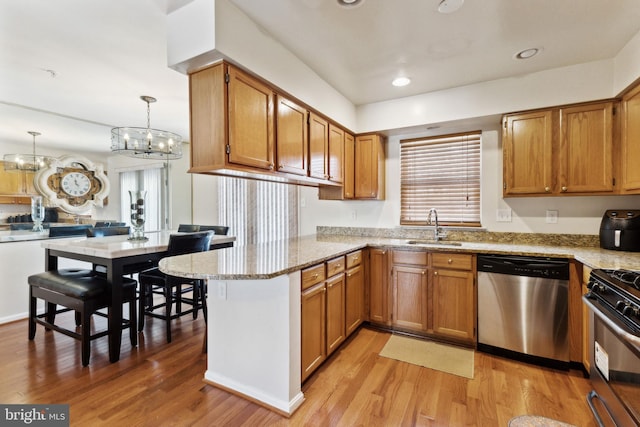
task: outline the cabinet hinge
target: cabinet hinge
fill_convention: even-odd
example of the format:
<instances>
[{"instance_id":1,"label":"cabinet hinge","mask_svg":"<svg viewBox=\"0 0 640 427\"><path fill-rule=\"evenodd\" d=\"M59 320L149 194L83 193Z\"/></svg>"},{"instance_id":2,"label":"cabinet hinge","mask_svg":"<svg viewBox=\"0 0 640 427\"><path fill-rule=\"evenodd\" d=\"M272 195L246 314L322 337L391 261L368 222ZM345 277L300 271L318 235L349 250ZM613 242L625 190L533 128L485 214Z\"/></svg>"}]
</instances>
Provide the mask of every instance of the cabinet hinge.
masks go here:
<instances>
[{"instance_id":1,"label":"cabinet hinge","mask_svg":"<svg viewBox=\"0 0 640 427\"><path fill-rule=\"evenodd\" d=\"M230 146L228 143L226 146L226 154L230 154Z\"/></svg>"},{"instance_id":2,"label":"cabinet hinge","mask_svg":"<svg viewBox=\"0 0 640 427\"><path fill-rule=\"evenodd\" d=\"M612 179L612 185L615 186L616 185L616 181L615 177L613 178Z\"/></svg>"},{"instance_id":3,"label":"cabinet hinge","mask_svg":"<svg viewBox=\"0 0 640 427\"><path fill-rule=\"evenodd\" d=\"M506 182L503 182L503 189L506 190L507 189L507 185Z\"/></svg>"},{"instance_id":4,"label":"cabinet hinge","mask_svg":"<svg viewBox=\"0 0 640 427\"><path fill-rule=\"evenodd\" d=\"M614 107L612 109L612 115L616 115L617 109L618 108Z\"/></svg>"},{"instance_id":5,"label":"cabinet hinge","mask_svg":"<svg viewBox=\"0 0 640 427\"><path fill-rule=\"evenodd\" d=\"M230 81L230 77L229 73L225 73L225 83L227 83L227 85Z\"/></svg>"}]
</instances>

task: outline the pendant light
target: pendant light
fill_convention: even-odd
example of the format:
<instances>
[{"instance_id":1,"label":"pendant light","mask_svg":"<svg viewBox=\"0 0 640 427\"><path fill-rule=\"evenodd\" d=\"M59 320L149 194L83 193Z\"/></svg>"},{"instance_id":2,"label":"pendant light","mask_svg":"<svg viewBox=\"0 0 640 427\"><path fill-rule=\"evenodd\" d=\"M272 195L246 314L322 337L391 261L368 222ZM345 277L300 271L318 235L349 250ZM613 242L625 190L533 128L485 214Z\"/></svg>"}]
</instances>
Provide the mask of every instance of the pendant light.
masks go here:
<instances>
[{"instance_id":1,"label":"pendant light","mask_svg":"<svg viewBox=\"0 0 640 427\"><path fill-rule=\"evenodd\" d=\"M32 135L33 139L33 147L32 154L7 154L3 156L4 170L7 171L24 171L35 172L41 169L47 168L54 158L48 156L38 155L36 153L36 148L35 137L41 135L41 133L33 131L28 131L28 134Z\"/></svg>"},{"instance_id":2,"label":"pendant light","mask_svg":"<svg viewBox=\"0 0 640 427\"><path fill-rule=\"evenodd\" d=\"M167 160L178 159L182 157L182 147L181 142L183 138L179 135L168 131L153 129L150 126L150 103L156 102L156 99L150 96L143 96L139 97L147 104L147 128L135 127L116 127L111 130L111 151L132 157L151 159L163 159Z\"/></svg>"}]
</instances>

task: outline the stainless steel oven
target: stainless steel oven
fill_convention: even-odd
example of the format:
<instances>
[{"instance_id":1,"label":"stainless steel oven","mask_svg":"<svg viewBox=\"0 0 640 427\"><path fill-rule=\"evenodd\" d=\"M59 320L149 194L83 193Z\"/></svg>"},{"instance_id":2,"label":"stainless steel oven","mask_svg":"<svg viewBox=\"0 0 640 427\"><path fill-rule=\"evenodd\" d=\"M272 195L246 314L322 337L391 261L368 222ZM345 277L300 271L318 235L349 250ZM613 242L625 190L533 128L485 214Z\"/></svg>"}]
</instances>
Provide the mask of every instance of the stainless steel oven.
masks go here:
<instances>
[{"instance_id":1,"label":"stainless steel oven","mask_svg":"<svg viewBox=\"0 0 640 427\"><path fill-rule=\"evenodd\" d=\"M582 298L590 312L589 330L590 338L590 355L591 363L590 376L594 390L586 397L597 421L600 426L640 426L640 273L615 270L594 270L591 274L589 284L590 292Z\"/></svg>"}]
</instances>

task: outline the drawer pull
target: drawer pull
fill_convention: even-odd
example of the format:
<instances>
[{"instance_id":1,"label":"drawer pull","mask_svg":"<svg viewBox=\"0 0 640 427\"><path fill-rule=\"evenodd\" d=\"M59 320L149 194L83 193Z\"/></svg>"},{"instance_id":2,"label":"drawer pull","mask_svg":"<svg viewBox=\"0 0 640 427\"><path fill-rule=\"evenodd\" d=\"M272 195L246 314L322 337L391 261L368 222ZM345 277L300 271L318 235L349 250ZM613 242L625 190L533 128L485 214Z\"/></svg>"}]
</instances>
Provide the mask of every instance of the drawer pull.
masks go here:
<instances>
[{"instance_id":1,"label":"drawer pull","mask_svg":"<svg viewBox=\"0 0 640 427\"><path fill-rule=\"evenodd\" d=\"M437 271L436 271L434 271L434 275L436 275L437 277L438 273Z\"/></svg>"},{"instance_id":2,"label":"drawer pull","mask_svg":"<svg viewBox=\"0 0 640 427\"><path fill-rule=\"evenodd\" d=\"M316 272L313 276L314 280L316 278L318 278L319 274L317 273Z\"/></svg>"},{"instance_id":3,"label":"drawer pull","mask_svg":"<svg viewBox=\"0 0 640 427\"><path fill-rule=\"evenodd\" d=\"M447 262L449 263L447 264L452 264L453 262L453 261L450 257Z\"/></svg>"}]
</instances>

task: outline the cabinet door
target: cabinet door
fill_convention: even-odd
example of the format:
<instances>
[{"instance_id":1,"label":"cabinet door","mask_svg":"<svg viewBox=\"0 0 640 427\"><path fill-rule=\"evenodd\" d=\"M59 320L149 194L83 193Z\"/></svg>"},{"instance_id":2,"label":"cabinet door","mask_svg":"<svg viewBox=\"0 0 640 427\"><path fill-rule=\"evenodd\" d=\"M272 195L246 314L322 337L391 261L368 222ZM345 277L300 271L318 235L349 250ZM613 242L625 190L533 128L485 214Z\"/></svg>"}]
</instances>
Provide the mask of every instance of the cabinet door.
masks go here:
<instances>
[{"instance_id":1,"label":"cabinet door","mask_svg":"<svg viewBox=\"0 0 640 427\"><path fill-rule=\"evenodd\" d=\"M344 160L344 155L345 133L342 129L332 124L329 124L328 159L328 170L329 180L338 183L342 183L344 179L344 168L343 164Z\"/></svg>"},{"instance_id":2,"label":"cabinet door","mask_svg":"<svg viewBox=\"0 0 640 427\"><path fill-rule=\"evenodd\" d=\"M326 336L327 356L331 354L346 338L345 327L345 274L342 273L327 280L326 285L326 309L327 315Z\"/></svg>"},{"instance_id":3,"label":"cabinet door","mask_svg":"<svg viewBox=\"0 0 640 427\"><path fill-rule=\"evenodd\" d=\"M228 157L230 163L264 169L273 170L274 166L274 95L271 88L248 75L230 66L228 70L228 124L229 128Z\"/></svg>"},{"instance_id":4,"label":"cabinet door","mask_svg":"<svg viewBox=\"0 0 640 427\"><path fill-rule=\"evenodd\" d=\"M355 199L384 199L384 149L381 137L377 135L362 135L355 138Z\"/></svg>"},{"instance_id":5,"label":"cabinet door","mask_svg":"<svg viewBox=\"0 0 640 427\"><path fill-rule=\"evenodd\" d=\"M326 314L326 291L324 283L321 283L301 293L301 340L302 344L301 355L301 365L302 369L301 376L302 380L306 379L326 358L326 341L325 336Z\"/></svg>"},{"instance_id":6,"label":"cabinet door","mask_svg":"<svg viewBox=\"0 0 640 427\"><path fill-rule=\"evenodd\" d=\"M389 296L388 275L389 277L387 251L379 249L370 249L369 280L369 320L372 322L387 325L389 324Z\"/></svg>"},{"instance_id":7,"label":"cabinet door","mask_svg":"<svg viewBox=\"0 0 640 427\"><path fill-rule=\"evenodd\" d=\"M561 142L559 153L558 190L563 193L583 193L610 192L614 191L613 180L613 128L612 124L613 102L590 104L560 109L560 126Z\"/></svg>"},{"instance_id":8,"label":"cabinet door","mask_svg":"<svg viewBox=\"0 0 640 427\"><path fill-rule=\"evenodd\" d=\"M354 168L355 154L355 139L353 135L345 133L344 142L344 168L343 191L343 195L344 199L353 199L355 194L355 180L354 182L355 174Z\"/></svg>"},{"instance_id":9,"label":"cabinet door","mask_svg":"<svg viewBox=\"0 0 640 427\"><path fill-rule=\"evenodd\" d=\"M433 330L435 334L445 338L450 338L471 343L475 341L475 321L476 317L475 302L475 281L473 272L436 269L433 273L432 287L433 291Z\"/></svg>"},{"instance_id":10,"label":"cabinet door","mask_svg":"<svg viewBox=\"0 0 640 427\"><path fill-rule=\"evenodd\" d=\"M394 265L393 270L393 303L392 324L398 327L422 332L427 330L427 285L428 281L426 268L400 265Z\"/></svg>"},{"instance_id":11,"label":"cabinet door","mask_svg":"<svg viewBox=\"0 0 640 427\"><path fill-rule=\"evenodd\" d=\"M25 178L24 176L25 172L21 171L4 171L4 162L0 162L0 195L19 195L24 194L24 182ZM33 178L33 174L31 174L31 178Z\"/></svg>"},{"instance_id":12,"label":"cabinet door","mask_svg":"<svg viewBox=\"0 0 640 427\"><path fill-rule=\"evenodd\" d=\"M363 321L364 315L364 299L365 295L364 288L364 274L361 264L348 270L346 274L345 307L346 307L345 312L346 334L348 336L356 330Z\"/></svg>"},{"instance_id":13,"label":"cabinet door","mask_svg":"<svg viewBox=\"0 0 640 427\"><path fill-rule=\"evenodd\" d=\"M323 179L328 179L328 167L327 163L328 141L328 129L329 125L327 121L310 111L309 118L309 176L314 178Z\"/></svg>"},{"instance_id":14,"label":"cabinet door","mask_svg":"<svg viewBox=\"0 0 640 427\"><path fill-rule=\"evenodd\" d=\"M622 180L621 186L622 192L632 194L640 193L640 169L637 165L637 162L640 157L640 120L640 84L631 91L623 96L622 103L622 133L621 137L622 143L622 154L621 158Z\"/></svg>"},{"instance_id":15,"label":"cabinet door","mask_svg":"<svg viewBox=\"0 0 640 427\"><path fill-rule=\"evenodd\" d=\"M552 177L552 114L551 110L505 116L503 127L503 145L504 179L503 189L504 195L539 194L551 193L553 189Z\"/></svg>"},{"instance_id":16,"label":"cabinet door","mask_svg":"<svg viewBox=\"0 0 640 427\"><path fill-rule=\"evenodd\" d=\"M307 176L307 155L308 139L307 110L301 106L281 96L278 96L277 113L277 136L276 143L278 171Z\"/></svg>"}]
</instances>

